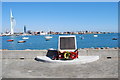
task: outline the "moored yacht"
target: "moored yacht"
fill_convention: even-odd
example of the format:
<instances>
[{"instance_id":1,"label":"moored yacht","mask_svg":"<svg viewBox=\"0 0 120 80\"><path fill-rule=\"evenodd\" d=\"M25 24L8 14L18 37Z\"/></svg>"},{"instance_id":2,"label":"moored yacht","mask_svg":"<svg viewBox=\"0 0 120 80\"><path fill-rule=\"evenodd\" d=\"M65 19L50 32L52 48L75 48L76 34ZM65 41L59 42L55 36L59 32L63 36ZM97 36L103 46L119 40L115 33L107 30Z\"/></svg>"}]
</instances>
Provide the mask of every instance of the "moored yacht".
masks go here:
<instances>
[{"instance_id":1,"label":"moored yacht","mask_svg":"<svg viewBox=\"0 0 120 80\"><path fill-rule=\"evenodd\" d=\"M12 39L8 39L10 40L6 40L9 42L15 41Z\"/></svg>"},{"instance_id":2,"label":"moored yacht","mask_svg":"<svg viewBox=\"0 0 120 80\"><path fill-rule=\"evenodd\" d=\"M23 43L27 41L24 40L19 40L18 43Z\"/></svg>"},{"instance_id":3,"label":"moored yacht","mask_svg":"<svg viewBox=\"0 0 120 80\"><path fill-rule=\"evenodd\" d=\"M29 37L24 37L21 39L29 39Z\"/></svg>"},{"instance_id":4,"label":"moored yacht","mask_svg":"<svg viewBox=\"0 0 120 80\"><path fill-rule=\"evenodd\" d=\"M47 40L49 40L54 37L51 36L45 36L46 41Z\"/></svg>"}]
</instances>

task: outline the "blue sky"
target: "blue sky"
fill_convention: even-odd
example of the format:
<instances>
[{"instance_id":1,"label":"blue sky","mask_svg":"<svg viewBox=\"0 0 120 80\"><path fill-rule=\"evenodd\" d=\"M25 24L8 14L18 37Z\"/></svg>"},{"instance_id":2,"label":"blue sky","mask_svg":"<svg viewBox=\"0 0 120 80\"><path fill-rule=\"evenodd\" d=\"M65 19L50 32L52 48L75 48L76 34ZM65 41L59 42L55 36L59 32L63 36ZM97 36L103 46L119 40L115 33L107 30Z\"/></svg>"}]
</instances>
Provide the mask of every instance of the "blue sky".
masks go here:
<instances>
[{"instance_id":1,"label":"blue sky","mask_svg":"<svg viewBox=\"0 0 120 80\"><path fill-rule=\"evenodd\" d=\"M2 2L119 2L119 0L2 0Z\"/></svg>"},{"instance_id":2,"label":"blue sky","mask_svg":"<svg viewBox=\"0 0 120 80\"><path fill-rule=\"evenodd\" d=\"M118 30L118 3L116 2L3 2L2 5L2 22L3 32L6 30L10 30L10 8L12 9L14 18L15 18L16 22L15 31L18 32L22 32L23 30L23 26L25 25L27 26L27 30L40 31L51 31L49 30L56 31L83 31L87 30L92 31L104 31L117 32Z\"/></svg>"}]
</instances>

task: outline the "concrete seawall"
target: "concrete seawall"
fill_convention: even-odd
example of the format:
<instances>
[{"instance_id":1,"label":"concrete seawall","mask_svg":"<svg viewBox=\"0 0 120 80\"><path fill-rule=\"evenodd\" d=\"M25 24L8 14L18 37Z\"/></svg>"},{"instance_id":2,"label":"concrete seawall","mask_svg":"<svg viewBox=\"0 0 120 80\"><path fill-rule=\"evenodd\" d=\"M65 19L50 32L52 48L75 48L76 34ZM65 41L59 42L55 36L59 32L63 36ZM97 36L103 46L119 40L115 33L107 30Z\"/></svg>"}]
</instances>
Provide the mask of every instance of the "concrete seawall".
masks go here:
<instances>
[{"instance_id":1,"label":"concrete seawall","mask_svg":"<svg viewBox=\"0 0 120 80\"><path fill-rule=\"evenodd\" d=\"M3 70L3 74L1 75L5 78L117 78L118 76L118 49L84 49L80 49L79 51L79 55L82 56L91 56L91 55L95 56L100 56L100 59L97 61L85 64L73 64L75 65L69 64L64 64L58 63L60 64L50 63L46 63L38 61L36 61L33 59L37 56L42 56L46 55L47 51L48 50L5 50L1 51L2 53L2 59L3 65L2 63ZM19 59L22 57L24 57L24 59Z\"/></svg>"},{"instance_id":2,"label":"concrete seawall","mask_svg":"<svg viewBox=\"0 0 120 80\"><path fill-rule=\"evenodd\" d=\"M37 56L45 56L47 52L47 50L3 50L2 53L3 53L2 56L3 59L16 59L22 57L26 58L26 59L30 58L33 59ZM117 57L118 57L118 49L99 49L101 50L93 49L80 49L79 51L79 55L83 56L87 56L96 55L100 56L101 58L105 58L110 56L114 58Z\"/></svg>"}]
</instances>

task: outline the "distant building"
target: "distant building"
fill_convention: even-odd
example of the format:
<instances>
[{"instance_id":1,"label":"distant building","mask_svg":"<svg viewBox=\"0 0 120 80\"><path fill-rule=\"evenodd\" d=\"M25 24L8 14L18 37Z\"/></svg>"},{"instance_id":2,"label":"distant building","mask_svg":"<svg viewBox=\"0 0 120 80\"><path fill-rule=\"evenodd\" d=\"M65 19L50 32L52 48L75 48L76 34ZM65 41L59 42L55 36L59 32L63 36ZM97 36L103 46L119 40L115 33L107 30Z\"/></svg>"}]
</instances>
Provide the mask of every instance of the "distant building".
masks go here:
<instances>
[{"instance_id":1,"label":"distant building","mask_svg":"<svg viewBox=\"0 0 120 80\"><path fill-rule=\"evenodd\" d=\"M27 31L28 34L32 34L33 32L30 30Z\"/></svg>"},{"instance_id":2,"label":"distant building","mask_svg":"<svg viewBox=\"0 0 120 80\"><path fill-rule=\"evenodd\" d=\"M42 31L41 30L40 35L47 35L47 32Z\"/></svg>"},{"instance_id":3,"label":"distant building","mask_svg":"<svg viewBox=\"0 0 120 80\"><path fill-rule=\"evenodd\" d=\"M26 33L26 25L24 25L24 33Z\"/></svg>"},{"instance_id":4,"label":"distant building","mask_svg":"<svg viewBox=\"0 0 120 80\"><path fill-rule=\"evenodd\" d=\"M34 35L40 35L40 33L41 32L38 31L34 32Z\"/></svg>"},{"instance_id":5,"label":"distant building","mask_svg":"<svg viewBox=\"0 0 120 80\"><path fill-rule=\"evenodd\" d=\"M10 10L10 17L11 29L10 34L14 34L14 29L16 21L15 20L12 14L12 10Z\"/></svg>"}]
</instances>

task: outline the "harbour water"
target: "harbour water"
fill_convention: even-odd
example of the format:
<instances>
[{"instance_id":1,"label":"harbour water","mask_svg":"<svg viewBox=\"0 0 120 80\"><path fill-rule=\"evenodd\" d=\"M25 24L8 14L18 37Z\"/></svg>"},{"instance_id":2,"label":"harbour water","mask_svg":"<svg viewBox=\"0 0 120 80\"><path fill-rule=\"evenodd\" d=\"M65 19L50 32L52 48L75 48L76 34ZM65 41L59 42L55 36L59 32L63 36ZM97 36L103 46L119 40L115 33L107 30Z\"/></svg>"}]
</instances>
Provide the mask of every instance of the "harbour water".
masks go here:
<instances>
[{"instance_id":1,"label":"harbour water","mask_svg":"<svg viewBox=\"0 0 120 80\"><path fill-rule=\"evenodd\" d=\"M0 42L0 45L2 45L2 48L0 49L16 50L23 50L27 49L38 50L45 50L50 48L57 49L58 47L58 37L61 35L50 35L54 38L51 38L51 39L47 41L45 40L45 36L43 35L33 35L31 36L4 36L0 37L1 40L2 38L2 42ZM76 35L77 43L77 47L80 48L95 48L100 47L100 48L104 47L108 47L112 48L114 47L118 47L118 40L112 40L112 38L118 38L118 34L116 33L110 33L108 34L98 34L97 33L98 37L94 37L94 34L78 34ZM23 37L29 37L29 39L24 40L27 42L23 43L18 43L19 40L22 40ZM6 41L10 39L12 39L15 41L11 42ZM81 38L82 36L82 40Z\"/></svg>"}]
</instances>

